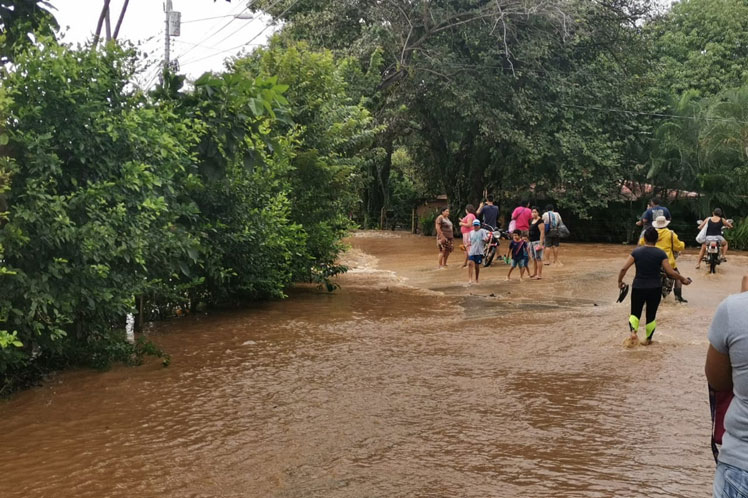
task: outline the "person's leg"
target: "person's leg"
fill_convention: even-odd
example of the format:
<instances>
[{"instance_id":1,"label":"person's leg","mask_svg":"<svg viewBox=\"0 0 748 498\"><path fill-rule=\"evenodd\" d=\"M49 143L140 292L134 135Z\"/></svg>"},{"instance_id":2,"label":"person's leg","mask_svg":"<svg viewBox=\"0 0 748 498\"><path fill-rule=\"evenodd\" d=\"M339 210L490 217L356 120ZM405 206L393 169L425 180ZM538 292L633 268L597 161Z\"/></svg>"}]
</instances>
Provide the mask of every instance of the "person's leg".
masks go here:
<instances>
[{"instance_id":1,"label":"person's leg","mask_svg":"<svg viewBox=\"0 0 748 498\"><path fill-rule=\"evenodd\" d=\"M538 270L538 260L534 257L534 253L532 257L532 263L533 265L532 274L528 276L530 276L530 278L534 278L537 274Z\"/></svg>"},{"instance_id":2,"label":"person's leg","mask_svg":"<svg viewBox=\"0 0 748 498\"><path fill-rule=\"evenodd\" d=\"M537 272L535 277L536 279L540 279L542 278L543 264L543 250L536 250L535 253L536 258L539 263L537 266Z\"/></svg>"},{"instance_id":3,"label":"person's leg","mask_svg":"<svg viewBox=\"0 0 748 498\"><path fill-rule=\"evenodd\" d=\"M506 280L510 280L511 275L515 267L515 266L514 262L511 266L509 271L506 277ZM521 275L521 269L520 271L520 277Z\"/></svg>"},{"instance_id":4,"label":"person's leg","mask_svg":"<svg viewBox=\"0 0 748 498\"><path fill-rule=\"evenodd\" d=\"M637 335L641 317L644 306L645 298L643 290L641 289L631 288L631 305L629 321L629 325L632 339L638 339Z\"/></svg>"},{"instance_id":5,"label":"person's leg","mask_svg":"<svg viewBox=\"0 0 748 498\"><path fill-rule=\"evenodd\" d=\"M473 263L475 274L475 283L479 283L479 274L481 265L479 262L475 261Z\"/></svg>"},{"instance_id":6,"label":"person's leg","mask_svg":"<svg viewBox=\"0 0 748 498\"><path fill-rule=\"evenodd\" d=\"M696 269L699 269L703 258L705 254L706 250L706 244L702 244L701 247L700 251L698 256Z\"/></svg>"},{"instance_id":7,"label":"person's leg","mask_svg":"<svg viewBox=\"0 0 748 498\"><path fill-rule=\"evenodd\" d=\"M724 240L722 243L722 258L725 259L726 259L726 255L728 248L728 244L727 240Z\"/></svg>"},{"instance_id":8,"label":"person's leg","mask_svg":"<svg viewBox=\"0 0 748 498\"><path fill-rule=\"evenodd\" d=\"M650 344L652 341L652 337L655 332L657 324L656 323L656 315L662 296L661 288L657 288L653 289L647 289L646 298L646 326L645 324L646 337L644 344Z\"/></svg>"},{"instance_id":9,"label":"person's leg","mask_svg":"<svg viewBox=\"0 0 748 498\"><path fill-rule=\"evenodd\" d=\"M673 290L676 300L681 303L687 303L688 301L682 297L682 283L680 280L676 279L674 285L674 290ZM677 273L680 273L678 269L676 269L678 268L674 269Z\"/></svg>"},{"instance_id":10,"label":"person's leg","mask_svg":"<svg viewBox=\"0 0 748 498\"><path fill-rule=\"evenodd\" d=\"M472 283L473 279L473 274L474 264L472 260L469 260L468 263L468 275L469 279L468 282L471 283Z\"/></svg>"}]
</instances>

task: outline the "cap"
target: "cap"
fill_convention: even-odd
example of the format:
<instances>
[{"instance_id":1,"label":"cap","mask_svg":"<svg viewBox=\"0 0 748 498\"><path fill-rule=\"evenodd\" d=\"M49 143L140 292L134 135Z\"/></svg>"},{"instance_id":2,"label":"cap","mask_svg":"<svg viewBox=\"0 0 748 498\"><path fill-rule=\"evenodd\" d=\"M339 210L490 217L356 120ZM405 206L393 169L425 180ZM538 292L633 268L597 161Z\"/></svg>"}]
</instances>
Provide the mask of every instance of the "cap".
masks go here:
<instances>
[{"instance_id":1,"label":"cap","mask_svg":"<svg viewBox=\"0 0 748 498\"><path fill-rule=\"evenodd\" d=\"M473 223L474 226L479 226L481 224L479 220L474 220Z\"/></svg>"}]
</instances>

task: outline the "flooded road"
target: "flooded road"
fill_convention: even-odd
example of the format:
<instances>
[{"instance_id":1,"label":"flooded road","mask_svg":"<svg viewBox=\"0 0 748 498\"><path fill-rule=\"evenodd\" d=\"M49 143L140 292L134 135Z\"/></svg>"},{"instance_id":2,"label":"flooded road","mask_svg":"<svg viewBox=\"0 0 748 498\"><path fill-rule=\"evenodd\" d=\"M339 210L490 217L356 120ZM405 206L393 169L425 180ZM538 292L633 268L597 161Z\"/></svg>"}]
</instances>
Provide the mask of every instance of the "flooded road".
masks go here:
<instances>
[{"instance_id":1,"label":"flooded road","mask_svg":"<svg viewBox=\"0 0 748 498\"><path fill-rule=\"evenodd\" d=\"M151 327L150 337L172 355L172 366L163 369L156 360L137 368L119 367L107 372L76 371L52 376L45 384L1 403L0 492L1 497L184 497L435 497L450 496L709 497L714 466L709 446L710 419L703 368L707 329L717 303L738 290L741 275L748 272L748 257L734 253L715 277L695 271L695 249L679 259L680 270L696 282L683 290L689 304L676 306L671 297L662 305L653 346L626 349L628 303L616 305L616 274L631 247L604 245L565 245L560 252L564 267L546 267L543 281L504 282L508 267L502 264L481 272L482 285L465 288L466 273L455 253L447 270L438 270L434 239L395 233L361 232L350 239L352 248L345 258L352 270L340 279L342 289L331 295L310 287L293 290L288 301L259 304L248 310L181 319Z\"/></svg>"}]
</instances>

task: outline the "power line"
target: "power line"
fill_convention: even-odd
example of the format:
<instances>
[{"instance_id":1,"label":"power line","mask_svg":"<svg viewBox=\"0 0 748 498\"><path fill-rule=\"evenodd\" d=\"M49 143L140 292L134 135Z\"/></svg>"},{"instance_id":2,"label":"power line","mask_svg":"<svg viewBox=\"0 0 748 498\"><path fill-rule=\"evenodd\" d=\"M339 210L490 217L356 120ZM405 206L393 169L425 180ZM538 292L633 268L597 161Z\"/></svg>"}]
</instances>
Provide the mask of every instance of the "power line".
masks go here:
<instances>
[{"instance_id":1,"label":"power line","mask_svg":"<svg viewBox=\"0 0 748 498\"><path fill-rule=\"evenodd\" d=\"M227 14L227 15L218 16L203 18L189 20L181 21L182 24L192 23L205 21L219 19L230 17L234 17L236 15L231 14Z\"/></svg>"},{"instance_id":2,"label":"power line","mask_svg":"<svg viewBox=\"0 0 748 498\"><path fill-rule=\"evenodd\" d=\"M244 5L241 9L230 14L231 19L217 30L211 34L204 38L194 46L187 50L183 53L175 57L176 60L183 57L202 44L219 33L225 29L233 22L238 19L235 17L250 7L254 0L251 0L248 4Z\"/></svg>"},{"instance_id":3,"label":"power line","mask_svg":"<svg viewBox=\"0 0 748 498\"><path fill-rule=\"evenodd\" d=\"M253 41L255 40L267 30L274 23L267 23L265 27L249 40L245 43L228 49L222 50L216 53L190 61L183 63L182 66L184 66L205 60L209 58L247 46L251 46ZM277 17L281 17L291 9L300 0L295 0ZM277 0L274 5L283 0Z\"/></svg>"}]
</instances>

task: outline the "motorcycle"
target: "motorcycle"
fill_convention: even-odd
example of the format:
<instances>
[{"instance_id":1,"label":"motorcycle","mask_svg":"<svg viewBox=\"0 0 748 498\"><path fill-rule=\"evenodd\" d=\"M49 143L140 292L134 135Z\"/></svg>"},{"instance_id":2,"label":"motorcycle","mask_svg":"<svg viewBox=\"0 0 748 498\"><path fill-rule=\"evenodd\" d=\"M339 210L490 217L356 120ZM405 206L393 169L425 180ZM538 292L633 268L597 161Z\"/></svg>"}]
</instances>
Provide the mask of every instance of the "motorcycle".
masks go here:
<instances>
[{"instance_id":1,"label":"motorcycle","mask_svg":"<svg viewBox=\"0 0 748 498\"><path fill-rule=\"evenodd\" d=\"M702 261L708 264L710 274L716 274L716 267L723 262L723 258L721 254L721 243L719 238L712 236L707 236L705 241L706 247L706 251ZM721 232L723 237L726 229L724 225ZM698 223L700 226L703 220L699 220ZM732 223L732 220L726 220L731 223Z\"/></svg>"},{"instance_id":2,"label":"motorcycle","mask_svg":"<svg viewBox=\"0 0 748 498\"><path fill-rule=\"evenodd\" d=\"M483 223L482 228L487 230L489 233L489 239L486 243L484 251L483 266L485 267L489 267L493 261L500 245L500 239L503 238L507 240L510 238L508 232L499 229Z\"/></svg>"}]
</instances>

